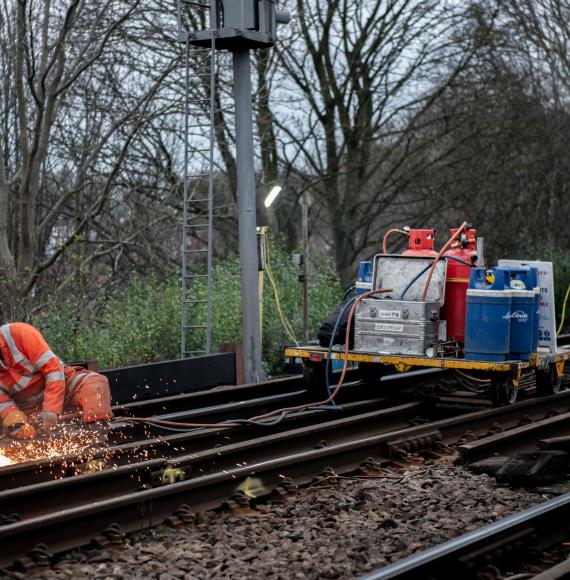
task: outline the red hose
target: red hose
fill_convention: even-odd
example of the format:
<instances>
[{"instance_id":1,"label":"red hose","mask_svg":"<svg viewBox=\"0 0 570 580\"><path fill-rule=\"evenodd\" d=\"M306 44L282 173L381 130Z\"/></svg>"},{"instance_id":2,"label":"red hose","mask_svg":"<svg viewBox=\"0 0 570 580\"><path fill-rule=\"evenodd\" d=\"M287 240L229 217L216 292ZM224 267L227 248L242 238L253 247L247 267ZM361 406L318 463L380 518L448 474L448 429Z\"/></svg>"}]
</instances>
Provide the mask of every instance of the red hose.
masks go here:
<instances>
[{"instance_id":1,"label":"red hose","mask_svg":"<svg viewBox=\"0 0 570 580\"><path fill-rule=\"evenodd\" d=\"M409 236L410 234L409 232L395 228L389 230L384 234L382 249L383 247L383 253L385 256L388 252L387 251L387 244L389 237L394 234L398 233Z\"/></svg>"},{"instance_id":2,"label":"red hose","mask_svg":"<svg viewBox=\"0 0 570 580\"><path fill-rule=\"evenodd\" d=\"M251 420L260 420L287 411L297 411L305 409L309 407L324 405L332 402L337 395L344 381L347 369L348 362L349 338L352 321L357 304L363 299L369 296L381 293L393 292L393 289L379 289L364 293L355 300L349 312L345 337L345 348L344 355L345 355L343 367L339 381L332 393L325 399L321 401L277 410L258 416L252 418Z\"/></svg>"},{"instance_id":3,"label":"red hose","mask_svg":"<svg viewBox=\"0 0 570 580\"><path fill-rule=\"evenodd\" d=\"M435 269L436 265L442 256L449 247L459 236L468 226L468 222L463 222L461 226L457 230L441 249L435 258L433 263L429 271L428 275L422 294L421 301L425 302L430 283Z\"/></svg>"},{"instance_id":4,"label":"red hose","mask_svg":"<svg viewBox=\"0 0 570 580\"><path fill-rule=\"evenodd\" d=\"M358 303L363 299L369 296L382 293L392 292L392 289L379 289L364 293L355 300L349 312L345 337L345 349L344 353L345 357L342 372L338 384L327 398L321 401L295 406L278 409L261 415L250 418L249 421L257 421L290 411L300 411L308 408L327 404L333 401L337 395L344 382L348 366L348 356L350 331L355 310ZM151 418L127 417L119 417L114 420L121 422L147 423L161 425L176 428L208 428L213 429L239 427L242 423L223 422L215 424L205 423L188 423L176 422ZM60 418L73 418L81 415L78 413L71 415L63 416Z\"/></svg>"}]
</instances>

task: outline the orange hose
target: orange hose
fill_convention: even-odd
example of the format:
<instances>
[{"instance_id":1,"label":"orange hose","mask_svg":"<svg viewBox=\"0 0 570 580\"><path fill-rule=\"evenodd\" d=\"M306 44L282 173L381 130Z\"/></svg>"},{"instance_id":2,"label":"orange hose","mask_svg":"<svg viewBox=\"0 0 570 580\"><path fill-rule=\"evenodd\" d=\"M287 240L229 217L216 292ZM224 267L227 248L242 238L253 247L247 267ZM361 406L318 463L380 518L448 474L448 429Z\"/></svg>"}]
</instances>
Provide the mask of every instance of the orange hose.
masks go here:
<instances>
[{"instance_id":1,"label":"orange hose","mask_svg":"<svg viewBox=\"0 0 570 580\"><path fill-rule=\"evenodd\" d=\"M433 263L429 271L428 275L422 294L421 301L425 302L430 283L435 269L436 265L443 255L451 245L468 226L468 222L463 222L461 226L457 230L441 249L435 258Z\"/></svg>"},{"instance_id":2,"label":"orange hose","mask_svg":"<svg viewBox=\"0 0 570 580\"><path fill-rule=\"evenodd\" d=\"M472 376L466 373L459 370L460 369L455 369L454 372L469 380L480 383L484 383L487 384L492 382L492 380L490 379L483 379L475 377Z\"/></svg>"},{"instance_id":3,"label":"orange hose","mask_svg":"<svg viewBox=\"0 0 570 580\"><path fill-rule=\"evenodd\" d=\"M330 395L322 401L278 409L261 415L250 418L249 421L257 421L290 411L300 411L308 408L327 404L333 401L337 395L344 382L348 366L348 356L350 331L355 310L358 303L363 299L369 296L382 293L392 292L392 289L379 289L364 293L355 300L349 312L345 337L344 363L341 375L338 383ZM114 422L135 422L148 423L177 428L208 428L212 429L240 427L242 423L223 422L215 424L205 423L186 423L176 422L151 418L127 417L117 417ZM68 419L82 416L78 413L60 417L60 419Z\"/></svg>"},{"instance_id":4,"label":"orange hose","mask_svg":"<svg viewBox=\"0 0 570 580\"><path fill-rule=\"evenodd\" d=\"M344 353L345 357L343 367L339 381L332 393L325 399L321 401L297 406L280 409L255 417L249 420L258 420L270 417L286 411L297 411L305 409L309 407L324 405L329 403L334 400L344 381L347 369L348 362L349 338L352 320L356 306L362 299L375 294L391 292L394 291L391 289L379 289L364 293L357 298L350 309L347 321L347 328L345 336L345 349Z\"/></svg>"},{"instance_id":5,"label":"orange hose","mask_svg":"<svg viewBox=\"0 0 570 580\"><path fill-rule=\"evenodd\" d=\"M382 249L383 247L383 253L385 256L388 252L387 251L387 244L389 237L394 234L398 233L409 236L409 232L395 228L389 230L384 234Z\"/></svg>"}]
</instances>

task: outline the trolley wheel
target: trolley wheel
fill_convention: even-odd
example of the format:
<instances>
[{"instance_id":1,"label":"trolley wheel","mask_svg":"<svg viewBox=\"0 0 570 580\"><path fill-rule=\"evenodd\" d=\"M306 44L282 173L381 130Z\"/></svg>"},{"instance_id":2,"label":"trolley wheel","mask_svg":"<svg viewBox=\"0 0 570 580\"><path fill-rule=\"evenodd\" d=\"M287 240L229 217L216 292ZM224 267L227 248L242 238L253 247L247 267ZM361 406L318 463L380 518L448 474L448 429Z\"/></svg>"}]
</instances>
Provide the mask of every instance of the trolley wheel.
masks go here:
<instances>
[{"instance_id":1,"label":"trolley wheel","mask_svg":"<svg viewBox=\"0 0 570 580\"><path fill-rule=\"evenodd\" d=\"M499 377L494 382L493 389L494 387L494 400L497 405L505 406L514 404L517 398L518 390L515 386L511 377Z\"/></svg>"},{"instance_id":2,"label":"trolley wheel","mask_svg":"<svg viewBox=\"0 0 570 580\"><path fill-rule=\"evenodd\" d=\"M358 362L358 375L361 381L370 386L374 386L384 374L384 365L377 363L366 363Z\"/></svg>"},{"instance_id":3,"label":"trolley wheel","mask_svg":"<svg viewBox=\"0 0 570 580\"><path fill-rule=\"evenodd\" d=\"M550 364L546 370L537 369L535 373L536 379L536 387L538 396L543 396L555 394L559 392L562 384L562 376L557 375L556 367L554 364Z\"/></svg>"},{"instance_id":4,"label":"trolley wheel","mask_svg":"<svg viewBox=\"0 0 570 580\"><path fill-rule=\"evenodd\" d=\"M306 385L311 396L319 400L324 400L329 396L329 392L326 386L326 360L316 362L318 361L305 360L303 367L303 377ZM332 385L332 370L329 374L329 381Z\"/></svg>"}]
</instances>

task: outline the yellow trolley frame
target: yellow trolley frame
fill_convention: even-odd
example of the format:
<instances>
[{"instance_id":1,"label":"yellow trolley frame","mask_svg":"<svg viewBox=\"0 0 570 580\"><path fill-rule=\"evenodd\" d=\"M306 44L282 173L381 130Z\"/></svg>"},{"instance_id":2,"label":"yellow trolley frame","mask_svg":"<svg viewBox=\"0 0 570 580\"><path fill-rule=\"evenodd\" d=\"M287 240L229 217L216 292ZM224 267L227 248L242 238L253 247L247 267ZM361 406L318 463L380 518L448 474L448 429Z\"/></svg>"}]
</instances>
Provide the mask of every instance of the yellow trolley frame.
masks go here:
<instances>
[{"instance_id":1,"label":"yellow trolley frame","mask_svg":"<svg viewBox=\"0 0 570 580\"><path fill-rule=\"evenodd\" d=\"M541 394L552 394L559 390L565 363L570 359L570 352L545 353L541 352L533 355L529 361L516 360L510 361L476 361L451 357L432 358L419 356L397 355L349 351L347 357L350 362L356 363L388 365L400 372L406 372L416 368L432 368L453 369L467 371L480 371L494 380L498 391L495 400L501 404L510 404L514 402L521 377L525 374L533 371L537 373L537 388ZM303 360L304 368L325 363L328 356L328 348L319 346L285 347L284 356ZM335 351L331 352L331 359L344 361L345 357L344 351Z\"/></svg>"}]
</instances>

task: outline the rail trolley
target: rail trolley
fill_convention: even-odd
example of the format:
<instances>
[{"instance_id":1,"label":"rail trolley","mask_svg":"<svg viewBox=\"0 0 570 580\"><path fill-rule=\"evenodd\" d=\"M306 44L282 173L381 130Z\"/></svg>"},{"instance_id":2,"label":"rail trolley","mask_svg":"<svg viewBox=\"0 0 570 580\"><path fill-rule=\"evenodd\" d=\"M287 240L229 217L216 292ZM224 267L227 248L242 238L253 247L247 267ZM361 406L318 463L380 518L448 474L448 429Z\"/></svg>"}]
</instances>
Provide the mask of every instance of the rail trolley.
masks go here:
<instances>
[{"instance_id":1,"label":"rail trolley","mask_svg":"<svg viewBox=\"0 0 570 580\"><path fill-rule=\"evenodd\" d=\"M565 349L555 353L535 353L529 361L518 360L494 362L469 360L455 357L428 357L404 355L394 355L349 351L347 356L349 363L358 363L360 378L371 385L384 375L392 371L403 372L420 369L433 368L449 369L465 373L477 373L482 389L488 392L497 405L512 405L516 400L521 379L531 373L535 373L537 394L542 395L554 394L560 391L565 362L570 360L570 351ZM326 362L328 355L328 349L320 346L285 347L284 356L302 360L303 366L303 375L308 388L316 393L322 394L326 386ZM344 361L345 357L344 351L332 351L331 360Z\"/></svg>"}]
</instances>

